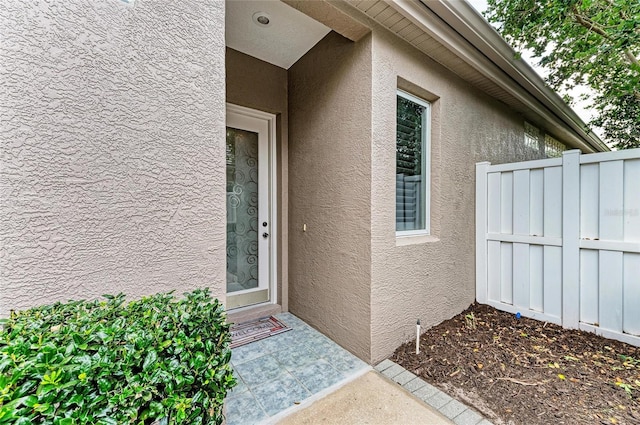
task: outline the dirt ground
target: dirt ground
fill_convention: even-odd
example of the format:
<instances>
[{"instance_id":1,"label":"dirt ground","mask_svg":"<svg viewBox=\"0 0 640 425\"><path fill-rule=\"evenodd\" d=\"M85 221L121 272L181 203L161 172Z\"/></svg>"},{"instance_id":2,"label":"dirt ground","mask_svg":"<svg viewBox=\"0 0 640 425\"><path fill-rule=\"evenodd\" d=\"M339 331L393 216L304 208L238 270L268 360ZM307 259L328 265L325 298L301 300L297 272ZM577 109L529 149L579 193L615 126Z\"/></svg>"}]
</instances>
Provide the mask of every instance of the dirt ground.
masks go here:
<instances>
[{"instance_id":1,"label":"dirt ground","mask_svg":"<svg viewBox=\"0 0 640 425\"><path fill-rule=\"evenodd\" d=\"M477 409L496 424L640 424L640 349L627 344L603 338L591 333L564 329L552 324L525 318L517 319L513 314L502 312L488 306L475 304L461 314L430 329L421 338L421 354L415 355L415 340L398 348L391 359L436 386Z\"/></svg>"}]
</instances>

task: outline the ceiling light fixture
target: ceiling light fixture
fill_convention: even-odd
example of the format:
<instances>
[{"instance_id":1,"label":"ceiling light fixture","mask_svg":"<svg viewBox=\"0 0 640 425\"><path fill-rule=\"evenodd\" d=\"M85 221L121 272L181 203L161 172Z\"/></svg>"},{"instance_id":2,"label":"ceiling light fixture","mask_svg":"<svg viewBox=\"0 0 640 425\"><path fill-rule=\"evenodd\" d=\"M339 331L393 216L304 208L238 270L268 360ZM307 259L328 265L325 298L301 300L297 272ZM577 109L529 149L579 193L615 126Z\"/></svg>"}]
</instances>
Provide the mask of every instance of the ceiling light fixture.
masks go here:
<instances>
[{"instance_id":1,"label":"ceiling light fixture","mask_svg":"<svg viewBox=\"0 0 640 425\"><path fill-rule=\"evenodd\" d=\"M263 27L270 26L271 22L270 17L267 13L263 12L257 12L253 14L253 21L259 26Z\"/></svg>"}]
</instances>

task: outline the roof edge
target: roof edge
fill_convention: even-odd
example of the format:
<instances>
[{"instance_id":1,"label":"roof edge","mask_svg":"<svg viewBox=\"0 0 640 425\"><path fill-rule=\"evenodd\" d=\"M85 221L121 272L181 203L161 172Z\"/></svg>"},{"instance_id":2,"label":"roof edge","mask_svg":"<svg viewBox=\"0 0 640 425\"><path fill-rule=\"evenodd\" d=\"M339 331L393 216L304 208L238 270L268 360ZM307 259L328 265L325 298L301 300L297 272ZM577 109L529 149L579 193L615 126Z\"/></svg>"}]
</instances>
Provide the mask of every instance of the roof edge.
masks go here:
<instances>
[{"instance_id":1,"label":"roof edge","mask_svg":"<svg viewBox=\"0 0 640 425\"><path fill-rule=\"evenodd\" d=\"M420 2L438 16L479 51L539 101L566 125L570 127L578 138L595 151L610 151L609 147L595 134L573 110L554 90L550 88L531 66L523 60L515 58L517 53L484 18L481 14L465 1L428 0Z\"/></svg>"}]
</instances>

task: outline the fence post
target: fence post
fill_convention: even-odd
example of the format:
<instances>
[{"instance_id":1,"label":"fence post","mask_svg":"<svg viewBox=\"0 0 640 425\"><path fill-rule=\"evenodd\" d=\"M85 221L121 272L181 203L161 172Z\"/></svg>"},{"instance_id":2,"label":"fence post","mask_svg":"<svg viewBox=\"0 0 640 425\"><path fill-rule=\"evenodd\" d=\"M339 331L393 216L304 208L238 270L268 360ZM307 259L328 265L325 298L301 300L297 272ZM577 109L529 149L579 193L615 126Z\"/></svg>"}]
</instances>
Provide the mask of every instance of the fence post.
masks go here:
<instances>
[{"instance_id":1,"label":"fence post","mask_svg":"<svg viewBox=\"0 0 640 425\"><path fill-rule=\"evenodd\" d=\"M488 299L487 290L488 292L487 271L487 240L486 240L488 220L487 216L488 212L487 198L488 196L488 187L487 183L489 162L480 162L476 164L476 257L476 299L478 303L486 304Z\"/></svg>"},{"instance_id":2,"label":"fence post","mask_svg":"<svg viewBox=\"0 0 640 425\"><path fill-rule=\"evenodd\" d=\"M562 309L562 325L567 328L578 328L580 317L580 253L579 249L580 223L580 150L572 150L563 152L562 179Z\"/></svg>"}]
</instances>

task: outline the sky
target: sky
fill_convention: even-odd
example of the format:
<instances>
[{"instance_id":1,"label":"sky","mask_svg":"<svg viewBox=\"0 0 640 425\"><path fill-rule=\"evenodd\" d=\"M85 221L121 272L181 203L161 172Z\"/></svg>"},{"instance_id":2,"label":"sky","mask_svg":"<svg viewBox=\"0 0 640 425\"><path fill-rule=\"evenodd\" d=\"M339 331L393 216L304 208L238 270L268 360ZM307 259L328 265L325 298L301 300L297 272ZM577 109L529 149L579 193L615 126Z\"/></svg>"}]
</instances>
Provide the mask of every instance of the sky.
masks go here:
<instances>
[{"instance_id":1,"label":"sky","mask_svg":"<svg viewBox=\"0 0 640 425\"><path fill-rule=\"evenodd\" d=\"M594 111L589 107L588 102L582 101L579 100L579 96L583 93L589 93L589 89L586 87L577 87L577 88L567 93L572 96L575 101L571 107L585 123L588 123L595 115ZM544 68L537 65L537 60L532 57L531 53L527 51L520 52L524 60L540 75L544 78L546 77L547 73ZM488 8L487 1L485 0L467 0L477 11L482 12ZM598 133L597 128L594 133ZM561 95L565 93L560 92Z\"/></svg>"}]
</instances>

